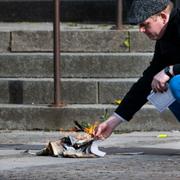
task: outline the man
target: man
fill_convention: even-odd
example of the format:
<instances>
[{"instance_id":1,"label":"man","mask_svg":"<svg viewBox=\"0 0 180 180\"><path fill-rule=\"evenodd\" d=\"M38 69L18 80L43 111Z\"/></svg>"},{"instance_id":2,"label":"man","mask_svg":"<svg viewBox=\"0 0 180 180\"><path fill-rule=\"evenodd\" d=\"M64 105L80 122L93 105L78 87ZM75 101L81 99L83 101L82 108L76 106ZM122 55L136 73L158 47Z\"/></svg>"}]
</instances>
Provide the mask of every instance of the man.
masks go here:
<instances>
[{"instance_id":1,"label":"man","mask_svg":"<svg viewBox=\"0 0 180 180\"><path fill-rule=\"evenodd\" d=\"M143 76L135 83L129 91L124 98L121 103L112 115L104 122L99 125L94 133L97 138L105 138L109 137L115 128L122 122L131 120L133 116L147 101L147 97L151 91L164 93L167 89L167 84L168 84L176 100L169 108L171 110L178 120L180 120L180 9L174 8L173 3L169 0L133 0L128 19L130 24L139 25L139 30L147 35L151 40L156 40L155 51L154 56L151 62L149 67L143 72Z\"/></svg>"}]
</instances>

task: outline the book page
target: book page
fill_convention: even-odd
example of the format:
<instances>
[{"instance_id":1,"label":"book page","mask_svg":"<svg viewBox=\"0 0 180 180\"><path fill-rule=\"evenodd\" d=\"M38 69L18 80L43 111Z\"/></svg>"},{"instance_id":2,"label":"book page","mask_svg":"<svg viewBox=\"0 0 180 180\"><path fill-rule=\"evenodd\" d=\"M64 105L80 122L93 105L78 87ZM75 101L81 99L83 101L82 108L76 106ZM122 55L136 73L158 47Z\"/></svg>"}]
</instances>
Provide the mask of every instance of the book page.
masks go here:
<instances>
[{"instance_id":1,"label":"book page","mask_svg":"<svg viewBox=\"0 0 180 180\"><path fill-rule=\"evenodd\" d=\"M147 98L149 101L150 102L161 112L165 110L167 108L176 100L173 96L171 91L169 87L167 91L163 93L157 92L158 93L152 92L151 92L149 96Z\"/></svg>"}]
</instances>

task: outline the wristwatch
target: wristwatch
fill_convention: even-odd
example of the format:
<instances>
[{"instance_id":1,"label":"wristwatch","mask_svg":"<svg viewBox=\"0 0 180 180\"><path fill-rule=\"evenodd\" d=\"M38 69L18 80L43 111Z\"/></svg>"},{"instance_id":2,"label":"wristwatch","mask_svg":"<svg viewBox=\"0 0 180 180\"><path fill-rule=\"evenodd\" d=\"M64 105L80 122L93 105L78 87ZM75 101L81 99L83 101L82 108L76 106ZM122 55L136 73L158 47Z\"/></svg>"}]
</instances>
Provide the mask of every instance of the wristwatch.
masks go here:
<instances>
[{"instance_id":1,"label":"wristwatch","mask_svg":"<svg viewBox=\"0 0 180 180\"><path fill-rule=\"evenodd\" d=\"M173 76L170 72L170 67L168 66L164 69L164 73L170 77L168 78L172 78Z\"/></svg>"}]
</instances>

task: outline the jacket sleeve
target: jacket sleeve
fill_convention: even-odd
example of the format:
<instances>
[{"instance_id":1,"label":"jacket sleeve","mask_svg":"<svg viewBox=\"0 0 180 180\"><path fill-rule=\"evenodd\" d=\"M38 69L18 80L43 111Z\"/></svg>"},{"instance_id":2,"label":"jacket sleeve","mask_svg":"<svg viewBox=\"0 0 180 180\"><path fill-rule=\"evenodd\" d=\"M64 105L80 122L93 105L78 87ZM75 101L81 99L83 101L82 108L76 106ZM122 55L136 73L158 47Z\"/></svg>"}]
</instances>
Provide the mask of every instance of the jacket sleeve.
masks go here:
<instances>
[{"instance_id":1,"label":"jacket sleeve","mask_svg":"<svg viewBox=\"0 0 180 180\"><path fill-rule=\"evenodd\" d=\"M151 83L154 76L155 75L164 68L163 64L162 64L160 59L161 59L158 49L158 46L156 42L156 44L155 53L152 61L151 62L149 67L143 72L143 76L133 85L129 91L125 96L120 105L119 105L115 111L115 112L123 118L128 121L132 119L133 115L147 102L147 97L149 94L151 90Z\"/></svg>"},{"instance_id":2,"label":"jacket sleeve","mask_svg":"<svg viewBox=\"0 0 180 180\"><path fill-rule=\"evenodd\" d=\"M173 67L173 71L175 75L176 75L180 74L180 64L175 64Z\"/></svg>"},{"instance_id":3,"label":"jacket sleeve","mask_svg":"<svg viewBox=\"0 0 180 180\"><path fill-rule=\"evenodd\" d=\"M177 36L176 40L178 43L179 45L180 35L180 12L178 15L178 17L175 22L176 23L176 27L178 36ZM175 75L176 75L180 74L180 64L175 64L173 67L173 71ZM177 10L179 11L179 9ZM179 53L178 54L179 56Z\"/></svg>"}]
</instances>

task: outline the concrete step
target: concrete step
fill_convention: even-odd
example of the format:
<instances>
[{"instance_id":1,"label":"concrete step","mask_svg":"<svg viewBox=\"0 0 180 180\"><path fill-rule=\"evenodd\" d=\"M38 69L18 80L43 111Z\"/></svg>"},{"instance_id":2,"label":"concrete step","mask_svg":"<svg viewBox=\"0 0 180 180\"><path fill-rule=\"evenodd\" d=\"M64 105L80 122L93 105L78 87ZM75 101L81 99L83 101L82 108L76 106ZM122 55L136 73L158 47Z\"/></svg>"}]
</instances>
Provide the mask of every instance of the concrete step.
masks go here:
<instances>
[{"instance_id":1,"label":"concrete step","mask_svg":"<svg viewBox=\"0 0 180 180\"><path fill-rule=\"evenodd\" d=\"M118 98L122 98L130 87L136 80L134 77L139 77L142 73L142 72L148 65L152 55L151 53L130 53L132 54L124 53L62 53L62 98L65 103L111 103ZM51 53L5 53L0 55L0 77L1 75L0 84L1 89L0 96L0 103L5 103L44 104L52 102L53 96L53 57Z\"/></svg>"},{"instance_id":2,"label":"concrete step","mask_svg":"<svg viewBox=\"0 0 180 180\"><path fill-rule=\"evenodd\" d=\"M60 5L61 13L61 21L76 22L107 22L111 21L112 22L116 22L117 4L116 0L61 0L61 7ZM53 20L54 9L53 4L53 0L0 0L0 22L52 22ZM125 10L129 7L132 0L126 0L123 4L124 9L123 14L124 18L124 22L126 22L127 11Z\"/></svg>"},{"instance_id":3,"label":"concrete step","mask_svg":"<svg viewBox=\"0 0 180 180\"><path fill-rule=\"evenodd\" d=\"M80 122L84 121L87 122L93 122L100 119L100 117L104 114L105 110L108 110L108 113L111 114L117 106L109 105L68 105L61 108L55 108L46 106L24 105L10 105L0 104L0 129L12 129L41 130L58 130L62 128L66 129L74 126L73 121L77 120ZM146 131L151 130L176 130L180 127L179 125L172 115L168 110L160 114L151 106L147 106L149 105L143 107L141 111L138 112L130 123L124 123L116 129L124 132L131 131L137 131L142 130Z\"/></svg>"},{"instance_id":4,"label":"concrete step","mask_svg":"<svg viewBox=\"0 0 180 180\"><path fill-rule=\"evenodd\" d=\"M96 29L92 30L61 30L61 51L64 52L152 52L154 49L154 41L149 40L145 35L136 31L121 31L109 30ZM11 32L11 48L10 48L12 52L20 52L24 51L27 52L52 51L53 47L53 33L50 31L22 31Z\"/></svg>"},{"instance_id":5,"label":"concrete step","mask_svg":"<svg viewBox=\"0 0 180 180\"><path fill-rule=\"evenodd\" d=\"M77 24L79 25L61 24L61 51L64 52L126 52L151 52L154 50L154 46L155 42L150 40L143 34L139 33L137 29L125 29L121 31L113 30L110 28L113 26L106 25L108 26L97 25L93 25ZM0 36L1 40L0 45L0 52L51 52L53 49L53 40L52 23L9 23L0 23Z\"/></svg>"},{"instance_id":6,"label":"concrete step","mask_svg":"<svg viewBox=\"0 0 180 180\"><path fill-rule=\"evenodd\" d=\"M62 66L61 68L62 74L61 72L63 78L132 78L139 77L142 73L144 69L148 66L150 61L152 57L152 53L61 53L61 62ZM3 78L48 78L53 77L53 55L50 53L0 53L0 77Z\"/></svg>"},{"instance_id":7,"label":"concrete step","mask_svg":"<svg viewBox=\"0 0 180 180\"><path fill-rule=\"evenodd\" d=\"M114 103L115 99L122 99L126 93L132 85L137 79L91 79L63 78L61 82L62 88L61 86L61 91L62 101L66 104L110 104ZM34 79L30 78L29 79L21 78L0 78L0 103L21 104L49 104L53 102L53 92L54 86L53 79L47 78L38 78Z\"/></svg>"},{"instance_id":8,"label":"concrete step","mask_svg":"<svg viewBox=\"0 0 180 180\"><path fill-rule=\"evenodd\" d=\"M61 0L60 11L61 22L65 22L111 22L116 23L117 15L117 0ZM52 22L53 20L54 9L53 4L53 0L0 0L0 22ZM127 13L130 7L132 0L123 0L123 19L124 23L127 23ZM179 1L176 5L179 6ZM177 0L173 0L174 3Z\"/></svg>"}]
</instances>

